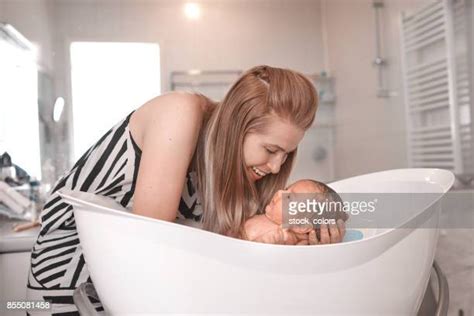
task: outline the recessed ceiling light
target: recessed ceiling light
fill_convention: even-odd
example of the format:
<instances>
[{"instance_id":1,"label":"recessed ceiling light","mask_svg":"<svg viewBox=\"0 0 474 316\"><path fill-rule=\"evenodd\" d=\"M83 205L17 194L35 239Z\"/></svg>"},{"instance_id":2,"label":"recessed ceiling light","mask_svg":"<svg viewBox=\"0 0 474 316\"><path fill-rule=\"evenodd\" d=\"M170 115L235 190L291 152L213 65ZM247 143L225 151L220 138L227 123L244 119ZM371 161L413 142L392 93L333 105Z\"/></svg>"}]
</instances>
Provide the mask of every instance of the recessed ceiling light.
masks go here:
<instances>
[{"instance_id":1,"label":"recessed ceiling light","mask_svg":"<svg viewBox=\"0 0 474 316\"><path fill-rule=\"evenodd\" d=\"M196 3L186 3L184 9L185 15L190 19L197 19L199 18L201 14L201 10L199 5Z\"/></svg>"}]
</instances>

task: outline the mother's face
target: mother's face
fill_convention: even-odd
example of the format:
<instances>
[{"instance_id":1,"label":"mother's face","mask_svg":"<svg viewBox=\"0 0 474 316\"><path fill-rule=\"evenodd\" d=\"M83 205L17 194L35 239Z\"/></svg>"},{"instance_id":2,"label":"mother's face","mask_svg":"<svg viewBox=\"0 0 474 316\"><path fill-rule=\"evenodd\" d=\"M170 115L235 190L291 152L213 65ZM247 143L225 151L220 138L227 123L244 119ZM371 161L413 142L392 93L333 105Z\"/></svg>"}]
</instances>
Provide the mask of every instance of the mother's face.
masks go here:
<instances>
[{"instance_id":1,"label":"mother's face","mask_svg":"<svg viewBox=\"0 0 474 316\"><path fill-rule=\"evenodd\" d=\"M304 135L304 130L275 116L273 118L262 133L249 133L245 136L243 145L244 161L252 180L255 181L259 180L270 173L277 174L280 170L281 165L286 161L288 154L294 151Z\"/></svg>"}]
</instances>

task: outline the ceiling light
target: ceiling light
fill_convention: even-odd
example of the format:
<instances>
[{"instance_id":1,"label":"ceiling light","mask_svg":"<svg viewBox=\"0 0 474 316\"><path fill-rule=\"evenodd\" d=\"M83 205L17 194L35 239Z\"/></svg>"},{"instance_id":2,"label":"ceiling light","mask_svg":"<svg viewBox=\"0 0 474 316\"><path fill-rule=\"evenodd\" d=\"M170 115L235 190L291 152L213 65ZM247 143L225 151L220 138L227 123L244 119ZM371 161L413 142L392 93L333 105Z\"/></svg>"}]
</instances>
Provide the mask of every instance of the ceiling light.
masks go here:
<instances>
[{"instance_id":1,"label":"ceiling light","mask_svg":"<svg viewBox=\"0 0 474 316\"><path fill-rule=\"evenodd\" d=\"M201 14L200 6L196 3L186 3L184 9L185 14L189 19L193 19L194 20L199 18Z\"/></svg>"}]
</instances>

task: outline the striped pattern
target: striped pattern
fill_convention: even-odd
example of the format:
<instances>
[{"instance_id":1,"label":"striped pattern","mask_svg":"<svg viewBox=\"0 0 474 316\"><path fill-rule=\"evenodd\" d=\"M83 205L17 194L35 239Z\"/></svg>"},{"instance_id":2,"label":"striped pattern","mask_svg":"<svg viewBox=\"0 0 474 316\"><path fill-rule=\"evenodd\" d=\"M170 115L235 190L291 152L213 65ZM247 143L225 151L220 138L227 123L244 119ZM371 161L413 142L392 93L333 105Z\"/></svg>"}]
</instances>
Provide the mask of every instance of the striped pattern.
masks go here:
<instances>
[{"instance_id":1,"label":"striped pattern","mask_svg":"<svg viewBox=\"0 0 474 316\"><path fill-rule=\"evenodd\" d=\"M41 229L35 245L32 250L27 289L27 296L29 300L48 300L52 302L52 315L79 315L72 300L72 295L75 288L84 282L91 282L80 244L71 205L64 202L57 192L63 188L93 193L111 198L128 209L132 209L135 186L141 154L141 150L136 144L131 136L128 124L132 113L112 128L78 160L71 170L58 180L41 214ZM188 172L180 204L178 217L199 221L202 213L200 204L197 198L195 172ZM99 302L96 302L97 310L103 310Z\"/></svg>"}]
</instances>

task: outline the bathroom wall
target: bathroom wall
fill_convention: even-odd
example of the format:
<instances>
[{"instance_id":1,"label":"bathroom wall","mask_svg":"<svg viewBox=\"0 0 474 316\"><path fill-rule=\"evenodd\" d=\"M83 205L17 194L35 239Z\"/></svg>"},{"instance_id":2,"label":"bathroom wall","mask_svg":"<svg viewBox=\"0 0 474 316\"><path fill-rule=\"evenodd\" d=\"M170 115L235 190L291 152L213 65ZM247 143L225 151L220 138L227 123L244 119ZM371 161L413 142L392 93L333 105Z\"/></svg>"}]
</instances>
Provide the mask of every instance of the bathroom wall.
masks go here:
<instances>
[{"instance_id":1,"label":"bathroom wall","mask_svg":"<svg viewBox=\"0 0 474 316\"><path fill-rule=\"evenodd\" d=\"M61 95L66 101L62 122L40 126L42 136L47 134L51 136L48 141L42 141L42 165L57 167L49 179L54 179L73 164L70 152L73 126L72 122L69 44L73 41L138 41L159 43L161 56L162 92L169 91L169 79L171 71L195 69L211 70L220 69L244 69L263 63L275 66L292 68L305 73L316 73L324 70L320 1L304 0L228 0L224 1L214 0L199 1L202 12L201 18L195 21L187 19L183 13L183 8L186 1L164 0L143 1L127 0L122 1L92 0L0 0L0 19L13 25L38 47L38 62L42 70L52 79L51 98L47 108L39 106L47 118L51 116L54 99Z\"/></svg>"},{"instance_id":2,"label":"bathroom wall","mask_svg":"<svg viewBox=\"0 0 474 316\"><path fill-rule=\"evenodd\" d=\"M186 18L183 13L184 1L159 0L155 1L66 1L52 0L55 30L54 48L56 55L56 93L65 97L67 110L71 103L69 52L70 41L138 41L159 43L161 55L162 91L169 91L169 78L172 71L195 69L211 70L224 69L244 69L263 63L276 66L292 68L307 73L321 72L323 65L323 46L321 36L320 1L298 0L293 1L279 0L238 1L234 0L222 1L212 0L200 1L202 15L199 20L193 21ZM66 111L71 119L71 111Z\"/></svg>"},{"instance_id":3,"label":"bathroom wall","mask_svg":"<svg viewBox=\"0 0 474 316\"><path fill-rule=\"evenodd\" d=\"M307 72L319 71L322 66L319 1L300 0L292 1L279 0L269 1L218 1L214 0L200 1L203 16L194 22L186 18L183 13L184 1L163 0L159 1L57 1L52 2L55 9L55 23L57 34L56 50L67 48L69 41L139 41L159 43L161 50L163 83L162 90L168 90L168 76L171 71L194 69L242 69L261 63L294 68Z\"/></svg>"},{"instance_id":4,"label":"bathroom wall","mask_svg":"<svg viewBox=\"0 0 474 316\"><path fill-rule=\"evenodd\" d=\"M66 100L65 116L72 123L69 51L70 41L138 41L159 43L161 51L162 91L169 91L169 76L172 71L194 69L244 69L260 63L296 69L306 73L313 73L325 70L335 78L335 92L338 100L335 105L334 154L335 179L386 169L407 167L404 107L400 58L400 38L399 21L401 12L414 10L430 0L385 0L383 12L383 55L388 63L385 71L391 96L385 99L377 98L377 70L372 64L375 54L375 28L373 0L201 0L202 16L197 22L187 19L182 12L185 1L162 0L122 1L96 0L40 0L36 1L16 0L0 0L0 19L14 24L29 38L40 45L41 64L52 72L56 96L63 96ZM61 145L54 152L60 173L72 164L68 150L72 124L56 126L55 134L60 135Z\"/></svg>"},{"instance_id":5,"label":"bathroom wall","mask_svg":"<svg viewBox=\"0 0 474 316\"><path fill-rule=\"evenodd\" d=\"M342 178L385 169L407 167L405 125L405 117L402 84L400 56L401 51L399 26L401 12L413 10L428 1L422 0L387 0L383 9L382 50L388 64L385 71L391 95L388 99L376 97L377 81L377 69L372 65L375 58L375 20L372 0L322 0L322 13L325 17L327 34L328 63L330 74L336 78L336 86L337 103L335 107L335 178Z\"/></svg>"}]
</instances>

